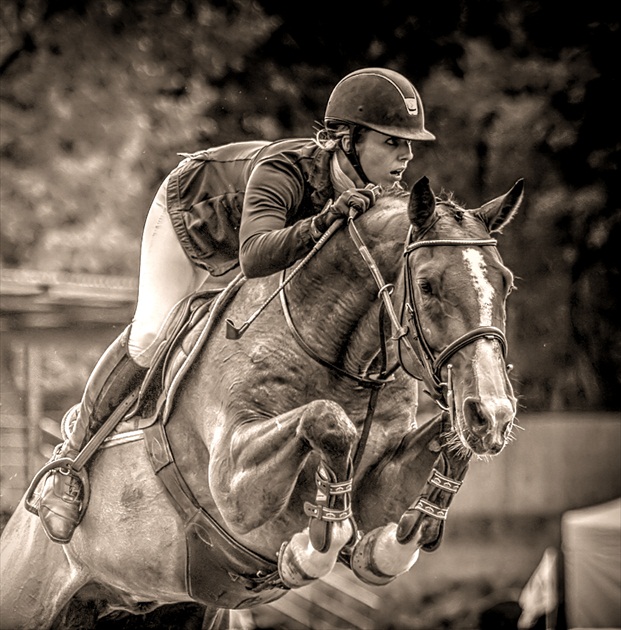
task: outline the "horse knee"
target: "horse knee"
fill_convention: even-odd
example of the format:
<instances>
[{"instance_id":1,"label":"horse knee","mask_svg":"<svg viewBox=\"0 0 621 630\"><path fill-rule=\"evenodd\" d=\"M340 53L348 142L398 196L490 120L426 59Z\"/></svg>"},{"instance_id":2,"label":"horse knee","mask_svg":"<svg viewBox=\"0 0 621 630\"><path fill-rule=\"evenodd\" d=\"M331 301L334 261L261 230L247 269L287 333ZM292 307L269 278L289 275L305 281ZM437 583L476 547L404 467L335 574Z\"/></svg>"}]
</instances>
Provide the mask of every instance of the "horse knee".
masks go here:
<instances>
[{"instance_id":1,"label":"horse knee","mask_svg":"<svg viewBox=\"0 0 621 630\"><path fill-rule=\"evenodd\" d=\"M348 455L357 438L356 428L340 405L332 401L326 400L316 400L309 404L302 415L297 432L299 437L307 441L315 449L326 454L335 456Z\"/></svg>"}]
</instances>

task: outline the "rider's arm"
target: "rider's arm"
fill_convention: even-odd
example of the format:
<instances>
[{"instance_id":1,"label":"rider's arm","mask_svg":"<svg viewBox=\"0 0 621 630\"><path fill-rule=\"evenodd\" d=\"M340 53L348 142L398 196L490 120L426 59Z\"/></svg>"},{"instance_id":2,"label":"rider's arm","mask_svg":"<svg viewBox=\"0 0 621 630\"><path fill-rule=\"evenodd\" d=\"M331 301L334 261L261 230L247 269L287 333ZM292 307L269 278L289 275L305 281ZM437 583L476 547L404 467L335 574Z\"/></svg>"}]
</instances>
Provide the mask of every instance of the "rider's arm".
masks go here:
<instances>
[{"instance_id":1,"label":"rider's arm","mask_svg":"<svg viewBox=\"0 0 621 630\"><path fill-rule=\"evenodd\" d=\"M240 261L241 269L247 277L261 277L277 272L289 266L309 252L315 243L311 234L310 218L303 219L285 228L288 216L293 216L303 199L304 185L300 172L285 160L264 162L255 168L248 181L244 201L240 229Z\"/></svg>"}]
</instances>

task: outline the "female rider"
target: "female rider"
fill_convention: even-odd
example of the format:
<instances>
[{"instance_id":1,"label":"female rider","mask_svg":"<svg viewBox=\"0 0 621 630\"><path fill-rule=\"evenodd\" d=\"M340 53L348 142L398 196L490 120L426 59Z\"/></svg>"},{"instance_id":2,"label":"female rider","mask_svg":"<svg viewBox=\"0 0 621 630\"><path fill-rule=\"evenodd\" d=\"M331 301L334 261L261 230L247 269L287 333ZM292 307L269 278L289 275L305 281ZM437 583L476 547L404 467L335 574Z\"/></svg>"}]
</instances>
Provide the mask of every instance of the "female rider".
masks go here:
<instances>
[{"instance_id":1,"label":"female rider","mask_svg":"<svg viewBox=\"0 0 621 630\"><path fill-rule=\"evenodd\" d=\"M400 187L403 174L412 156L412 140L432 140L436 137L425 129L423 106L416 88L399 73L381 68L365 68L347 75L334 88L327 104L323 127L313 138L233 143L188 155L165 179L154 199L145 223L141 253L138 299L133 322L105 352L87 382L71 434L53 456L74 458L114 409L143 378L162 339L172 308L181 300L198 289L209 276L223 276L239 265L246 277L261 277L280 271L306 255L335 220L347 215L352 207L363 213L373 204L381 188ZM52 470L45 481L38 508L43 527L51 541L68 543L84 511L82 482L70 467Z\"/></svg>"}]
</instances>

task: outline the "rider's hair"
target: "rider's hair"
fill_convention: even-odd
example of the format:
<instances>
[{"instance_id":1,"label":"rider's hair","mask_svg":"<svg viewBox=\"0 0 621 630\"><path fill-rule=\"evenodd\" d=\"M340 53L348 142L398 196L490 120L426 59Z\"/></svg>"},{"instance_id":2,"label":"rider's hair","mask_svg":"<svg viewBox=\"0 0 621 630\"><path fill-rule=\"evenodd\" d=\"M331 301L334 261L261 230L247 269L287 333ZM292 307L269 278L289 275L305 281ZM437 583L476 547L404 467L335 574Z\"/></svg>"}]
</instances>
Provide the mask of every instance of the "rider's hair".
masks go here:
<instances>
[{"instance_id":1,"label":"rider's hair","mask_svg":"<svg viewBox=\"0 0 621 630\"><path fill-rule=\"evenodd\" d=\"M335 152L341 145L342 139L349 136L350 131L349 126L344 124L335 126L327 126L317 122L314 141L319 147L329 152ZM358 143L361 137L368 129L357 124L354 128L354 135L353 139L355 144Z\"/></svg>"},{"instance_id":2,"label":"rider's hair","mask_svg":"<svg viewBox=\"0 0 621 630\"><path fill-rule=\"evenodd\" d=\"M342 139L349 136L350 132L350 128L347 124L325 126L321 123L316 123L314 141L321 149L333 153L341 146ZM358 144L364 134L371 129L360 125L354 125L354 133L353 138L354 144ZM394 182L390 187L383 187L385 191L391 189L396 192L403 192L406 188L405 182Z\"/></svg>"}]
</instances>

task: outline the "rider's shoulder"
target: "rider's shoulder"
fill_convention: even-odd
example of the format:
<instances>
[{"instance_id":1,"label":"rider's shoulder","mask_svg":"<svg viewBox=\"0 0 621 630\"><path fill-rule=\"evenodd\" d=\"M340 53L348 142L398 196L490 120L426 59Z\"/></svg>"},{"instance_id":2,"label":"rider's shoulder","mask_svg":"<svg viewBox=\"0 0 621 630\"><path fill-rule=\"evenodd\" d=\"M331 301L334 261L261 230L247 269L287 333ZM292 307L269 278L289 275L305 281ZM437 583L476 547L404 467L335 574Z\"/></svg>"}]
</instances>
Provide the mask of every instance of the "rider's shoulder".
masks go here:
<instances>
[{"instance_id":1,"label":"rider's shoulder","mask_svg":"<svg viewBox=\"0 0 621 630\"><path fill-rule=\"evenodd\" d=\"M209 162L216 161L227 162L241 160L251 160L257 162L276 157L290 157L312 155L318 148L311 138L290 138L272 141L251 141L233 142L188 153L177 153L182 159L178 166L192 162Z\"/></svg>"}]
</instances>

